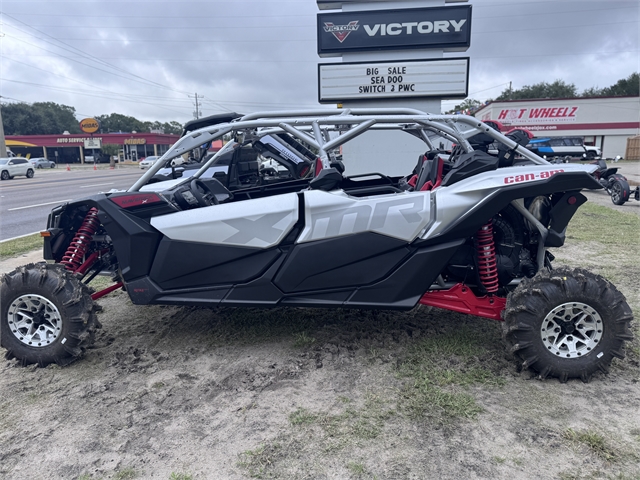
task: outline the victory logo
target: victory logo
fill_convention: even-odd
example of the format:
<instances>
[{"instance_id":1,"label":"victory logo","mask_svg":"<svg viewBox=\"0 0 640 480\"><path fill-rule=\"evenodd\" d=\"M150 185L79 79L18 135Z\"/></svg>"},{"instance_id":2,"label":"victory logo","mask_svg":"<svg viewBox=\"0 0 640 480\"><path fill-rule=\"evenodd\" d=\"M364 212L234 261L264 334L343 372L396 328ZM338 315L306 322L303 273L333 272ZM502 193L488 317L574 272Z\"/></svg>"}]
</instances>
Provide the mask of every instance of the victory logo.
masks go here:
<instances>
[{"instance_id":1,"label":"victory logo","mask_svg":"<svg viewBox=\"0 0 640 480\"><path fill-rule=\"evenodd\" d=\"M332 33L340 43L343 43L344 41L352 31L355 31L359 29L358 21L353 21L346 25L334 25L333 23L329 23L325 22L325 26L324 28L325 32Z\"/></svg>"}]
</instances>

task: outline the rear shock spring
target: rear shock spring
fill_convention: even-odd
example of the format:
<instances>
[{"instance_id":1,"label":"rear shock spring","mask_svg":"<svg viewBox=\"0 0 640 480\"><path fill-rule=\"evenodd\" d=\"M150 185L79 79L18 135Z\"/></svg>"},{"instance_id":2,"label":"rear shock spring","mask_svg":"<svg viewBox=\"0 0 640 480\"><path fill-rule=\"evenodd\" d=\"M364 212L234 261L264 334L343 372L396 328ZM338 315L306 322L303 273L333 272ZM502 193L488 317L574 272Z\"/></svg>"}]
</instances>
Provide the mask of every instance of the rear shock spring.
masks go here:
<instances>
[{"instance_id":1,"label":"rear shock spring","mask_svg":"<svg viewBox=\"0 0 640 480\"><path fill-rule=\"evenodd\" d=\"M86 215L81 225L65 253L60 263L64 265L67 270L74 272L82 265L85 255L89 249L92 240L99 227L100 223L98 217L98 210L93 206Z\"/></svg>"},{"instance_id":2,"label":"rear shock spring","mask_svg":"<svg viewBox=\"0 0 640 480\"><path fill-rule=\"evenodd\" d=\"M488 293L497 293L499 284L495 248L495 244L493 236L493 228L491 219L487 224L483 225L476 235L476 248L478 260L478 269L481 282Z\"/></svg>"}]
</instances>

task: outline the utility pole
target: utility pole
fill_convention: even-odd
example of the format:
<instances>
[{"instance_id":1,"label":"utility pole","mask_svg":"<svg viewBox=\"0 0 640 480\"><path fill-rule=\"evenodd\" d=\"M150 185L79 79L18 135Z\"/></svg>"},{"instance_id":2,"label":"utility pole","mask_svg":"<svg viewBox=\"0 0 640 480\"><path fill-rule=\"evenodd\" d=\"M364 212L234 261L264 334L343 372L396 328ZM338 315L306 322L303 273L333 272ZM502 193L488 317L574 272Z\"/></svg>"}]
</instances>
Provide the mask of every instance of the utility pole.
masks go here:
<instances>
[{"instance_id":1,"label":"utility pole","mask_svg":"<svg viewBox=\"0 0 640 480\"><path fill-rule=\"evenodd\" d=\"M7 155L7 150L4 131L4 127L2 119L1 108L1 104L0 106L0 157L6 157Z\"/></svg>"},{"instance_id":2,"label":"utility pole","mask_svg":"<svg viewBox=\"0 0 640 480\"><path fill-rule=\"evenodd\" d=\"M191 97L189 94L189 98L195 98L195 106L194 117L195 119L199 119L201 113L199 107L199 101L198 103L199 98L197 92L196 92L194 97ZM200 100L204 98L203 96L200 96Z\"/></svg>"}]
</instances>

